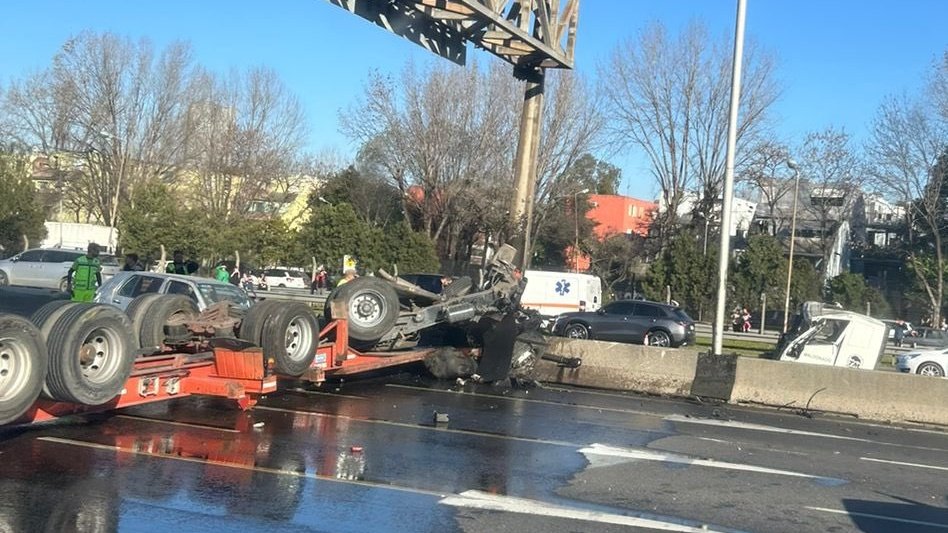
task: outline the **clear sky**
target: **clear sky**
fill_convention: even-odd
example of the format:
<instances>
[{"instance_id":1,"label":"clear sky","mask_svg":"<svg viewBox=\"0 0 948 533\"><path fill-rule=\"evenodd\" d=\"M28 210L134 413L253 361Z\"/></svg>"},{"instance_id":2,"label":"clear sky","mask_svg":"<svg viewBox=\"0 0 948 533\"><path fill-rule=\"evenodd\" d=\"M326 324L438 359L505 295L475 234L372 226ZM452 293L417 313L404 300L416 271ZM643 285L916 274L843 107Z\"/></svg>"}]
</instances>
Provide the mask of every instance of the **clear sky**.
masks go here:
<instances>
[{"instance_id":1,"label":"clear sky","mask_svg":"<svg viewBox=\"0 0 948 533\"><path fill-rule=\"evenodd\" d=\"M321 0L82 0L8 0L0 18L0 83L47 65L62 41L83 30L110 31L136 38L147 37L160 46L177 39L191 41L198 62L219 71L264 64L275 69L303 101L311 123L311 149L333 148L350 155L352 148L338 131L337 114L356 97L369 70L397 71L408 58L423 62L433 55ZM881 99L887 94L916 89L933 61L948 49L948 0L748 0L747 35L777 55L784 92L776 107L778 133L793 143L807 131L833 125L845 128L861 140ZM673 30L693 20L703 20L715 35L733 31L736 0L582 0L577 45L577 70L597 77L597 66L619 40L629 37L650 22L660 21ZM624 169L624 193L651 198L656 190L636 154L618 154L612 159ZM482 62L495 58L475 51Z\"/></svg>"}]
</instances>

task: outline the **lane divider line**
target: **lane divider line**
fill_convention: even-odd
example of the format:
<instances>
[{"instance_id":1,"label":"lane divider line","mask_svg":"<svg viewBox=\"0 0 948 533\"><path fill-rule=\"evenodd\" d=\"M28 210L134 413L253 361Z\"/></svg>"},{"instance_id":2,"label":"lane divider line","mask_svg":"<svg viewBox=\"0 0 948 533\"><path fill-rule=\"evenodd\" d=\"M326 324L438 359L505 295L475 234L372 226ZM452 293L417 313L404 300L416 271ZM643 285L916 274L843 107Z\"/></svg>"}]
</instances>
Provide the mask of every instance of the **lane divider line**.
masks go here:
<instances>
[{"instance_id":1,"label":"lane divider line","mask_svg":"<svg viewBox=\"0 0 948 533\"><path fill-rule=\"evenodd\" d=\"M712 529L706 525L692 525L683 521L675 522L624 514L610 513L580 509L533 500L509 496L499 495L473 490L469 490L456 495L449 496L441 500L440 504L456 507L542 516L599 523L642 528L653 530L693 533L722 532L725 530Z\"/></svg>"},{"instance_id":2,"label":"lane divider line","mask_svg":"<svg viewBox=\"0 0 948 533\"><path fill-rule=\"evenodd\" d=\"M943 524L917 520L866 513L817 507L806 506L805 508L811 510L835 514L850 516L854 516L908 524L944 529L948 529L948 524Z\"/></svg>"},{"instance_id":3,"label":"lane divider line","mask_svg":"<svg viewBox=\"0 0 948 533\"><path fill-rule=\"evenodd\" d=\"M591 445L578 451L584 454L663 462L741 471L812 479L834 484L843 484L847 481L839 479L759 466L706 459L701 459L679 454L640 449L621 448L600 444Z\"/></svg>"},{"instance_id":4,"label":"lane divider line","mask_svg":"<svg viewBox=\"0 0 948 533\"><path fill-rule=\"evenodd\" d=\"M860 457L861 460L879 463L889 464L901 466L905 466L942 471L948 471L948 467L939 466L905 462L880 459L869 457Z\"/></svg>"}]
</instances>

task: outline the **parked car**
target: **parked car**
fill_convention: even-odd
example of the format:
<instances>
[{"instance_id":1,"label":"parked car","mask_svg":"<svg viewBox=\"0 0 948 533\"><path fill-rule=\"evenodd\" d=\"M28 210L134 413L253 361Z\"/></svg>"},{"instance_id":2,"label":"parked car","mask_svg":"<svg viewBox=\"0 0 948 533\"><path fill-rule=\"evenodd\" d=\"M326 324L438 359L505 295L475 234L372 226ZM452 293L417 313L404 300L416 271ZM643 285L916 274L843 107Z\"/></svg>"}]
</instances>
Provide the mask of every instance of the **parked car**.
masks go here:
<instances>
[{"instance_id":1,"label":"parked car","mask_svg":"<svg viewBox=\"0 0 948 533\"><path fill-rule=\"evenodd\" d=\"M277 287L282 288L308 288L308 280L304 278L304 274L302 272L284 268L271 268L263 271L262 278L264 284L271 288Z\"/></svg>"},{"instance_id":2,"label":"parked car","mask_svg":"<svg viewBox=\"0 0 948 533\"><path fill-rule=\"evenodd\" d=\"M896 357L896 368L901 372L937 377L946 377L946 369L948 369L948 347L935 350L928 350L909 353L901 354Z\"/></svg>"},{"instance_id":3,"label":"parked car","mask_svg":"<svg viewBox=\"0 0 948 533\"><path fill-rule=\"evenodd\" d=\"M595 312L574 312L558 315L551 330L556 335L581 339L592 339L675 347L687 344L693 344L695 340L695 329L694 322L683 309L662 303L631 300L623 300L610 303Z\"/></svg>"},{"instance_id":4,"label":"parked car","mask_svg":"<svg viewBox=\"0 0 948 533\"><path fill-rule=\"evenodd\" d=\"M0 286L10 285L55 289L65 292L67 286L67 274L74 261L80 256L85 255L86 251L55 248L39 248L27 250L8 259L0 261ZM120 266L115 256L102 254L99 258L102 268L103 283L120 270Z\"/></svg>"},{"instance_id":5,"label":"parked car","mask_svg":"<svg viewBox=\"0 0 948 533\"><path fill-rule=\"evenodd\" d=\"M228 283L220 282L212 279L181 275L145 272L119 272L101 287L97 292L94 302L110 304L125 310L136 297L149 293L174 294L183 294L193 299L201 312L213 304L228 300L238 308L247 309L251 306L251 300L242 289Z\"/></svg>"},{"instance_id":6,"label":"parked car","mask_svg":"<svg viewBox=\"0 0 948 533\"><path fill-rule=\"evenodd\" d=\"M903 346L908 346L914 348L918 347L937 348L944 348L948 347L948 333L939 329L925 327L921 327L912 330L911 334L905 336L903 342Z\"/></svg>"},{"instance_id":7,"label":"parked car","mask_svg":"<svg viewBox=\"0 0 948 533\"><path fill-rule=\"evenodd\" d=\"M889 342L894 342L895 329L897 325L897 320L881 320L888 328L888 335L887 337ZM910 323L904 320L902 324L905 329L905 334L907 338L915 330Z\"/></svg>"}]
</instances>

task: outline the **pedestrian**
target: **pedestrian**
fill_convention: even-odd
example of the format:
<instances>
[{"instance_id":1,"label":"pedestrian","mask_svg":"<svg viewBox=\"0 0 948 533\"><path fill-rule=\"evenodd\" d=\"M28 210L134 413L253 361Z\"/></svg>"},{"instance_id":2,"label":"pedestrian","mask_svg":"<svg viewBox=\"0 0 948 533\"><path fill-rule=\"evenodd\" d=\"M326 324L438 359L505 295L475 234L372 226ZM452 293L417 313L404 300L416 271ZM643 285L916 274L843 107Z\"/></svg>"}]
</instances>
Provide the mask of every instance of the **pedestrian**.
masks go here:
<instances>
[{"instance_id":1,"label":"pedestrian","mask_svg":"<svg viewBox=\"0 0 948 533\"><path fill-rule=\"evenodd\" d=\"M218 281L225 283L229 283L230 278L230 274L225 263L221 261L215 268L213 272L214 278Z\"/></svg>"},{"instance_id":2,"label":"pedestrian","mask_svg":"<svg viewBox=\"0 0 948 533\"><path fill-rule=\"evenodd\" d=\"M241 273L236 263L229 276L229 281L232 285L240 287L241 283Z\"/></svg>"},{"instance_id":3,"label":"pedestrian","mask_svg":"<svg viewBox=\"0 0 948 533\"><path fill-rule=\"evenodd\" d=\"M143 271L144 267L141 263L137 254L133 253L129 253L125 255L125 262L123 266L122 271Z\"/></svg>"},{"instance_id":4,"label":"pedestrian","mask_svg":"<svg viewBox=\"0 0 948 533\"><path fill-rule=\"evenodd\" d=\"M751 320L752 316L750 312L747 308L743 308L741 317L742 319L742 331L747 334L751 328Z\"/></svg>"},{"instance_id":5,"label":"pedestrian","mask_svg":"<svg viewBox=\"0 0 948 533\"><path fill-rule=\"evenodd\" d=\"M310 287L310 294L313 295L319 288L318 279L319 273L318 269L314 269L311 274Z\"/></svg>"},{"instance_id":6,"label":"pedestrian","mask_svg":"<svg viewBox=\"0 0 948 533\"><path fill-rule=\"evenodd\" d=\"M328 274L324 266L320 266L318 275L317 276L317 286L321 293L328 288Z\"/></svg>"},{"instance_id":7,"label":"pedestrian","mask_svg":"<svg viewBox=\"0 0 948 533\"><path fill-rule=\"evenodd\" d=\"M901 320L897 320L894 329L893 335L896 346L901 347L903 343L905 335L906 330L904 322Z\"/></svg>"},{"instance_id":8,"label":"pedestrian","mask_svg":"<svg viewBox=\"0 0 948 533\"><path fill-rule=\"evenodd\" d=\"M356 273L355 269L350 268L345 270L344 275L337 283L337 287L341 286L351 281L357 277L357 273Z\"/></svg>"},{"instance_id":9,"label":"pedestrian","mask_svg":"<svg viewBox=\"0 0 948 533\"><path fill-rule=\"evenodd\" d=\"M99 246L95 243L89 243L87 250L87 254L76 259L67 273L67 288L71 293L71 299L75 302L92 302L95 296L96 289L102 285L101 268L99 257Z\"/></svg>"},{"instance_id":10,"label":"pedestrian","mask_svg":"<svg viewBox=\"0 0 948 533\"><path fill-rule=\"evenodd\" d=\"M175 250L173 253L173 261L166 266L166 273L184 275L190 275L197 271L199 267L196 262L189 260L185 260L184 253L180 250Z\"/></svg>"}]
</instances>

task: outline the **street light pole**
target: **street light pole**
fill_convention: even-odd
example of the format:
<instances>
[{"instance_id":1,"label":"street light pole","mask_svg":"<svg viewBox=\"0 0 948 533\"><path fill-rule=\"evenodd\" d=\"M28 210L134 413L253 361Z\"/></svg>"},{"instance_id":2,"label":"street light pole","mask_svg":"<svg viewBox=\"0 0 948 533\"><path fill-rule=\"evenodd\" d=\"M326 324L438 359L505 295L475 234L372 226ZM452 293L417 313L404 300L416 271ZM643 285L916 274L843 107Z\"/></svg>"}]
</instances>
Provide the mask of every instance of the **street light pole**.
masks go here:
<instances>
[{"instance_id":1,"label":"street light pole","mask_svg":"<svg viewBox=\"0 0 948 533\"><path fill-rule=\"evenodd\" d=\"M797 163L792 159L787 161L788 167L794 171L794 190L792 215L790 241L788 270L786 286L783 331L785 334L788 328L789 311L790 293L792 278L793 261L794 257L795 231L798 203L799 181L799 171Z\"/></svg>"}]
</instances>

